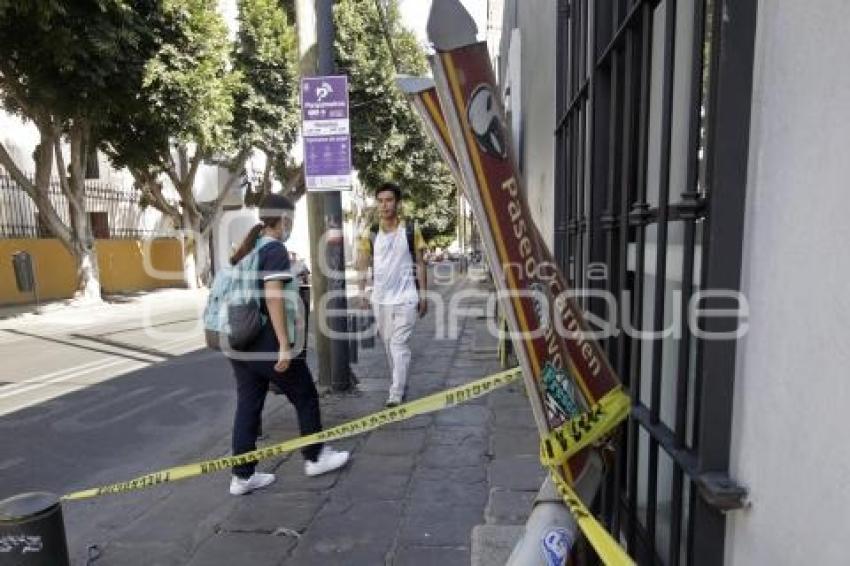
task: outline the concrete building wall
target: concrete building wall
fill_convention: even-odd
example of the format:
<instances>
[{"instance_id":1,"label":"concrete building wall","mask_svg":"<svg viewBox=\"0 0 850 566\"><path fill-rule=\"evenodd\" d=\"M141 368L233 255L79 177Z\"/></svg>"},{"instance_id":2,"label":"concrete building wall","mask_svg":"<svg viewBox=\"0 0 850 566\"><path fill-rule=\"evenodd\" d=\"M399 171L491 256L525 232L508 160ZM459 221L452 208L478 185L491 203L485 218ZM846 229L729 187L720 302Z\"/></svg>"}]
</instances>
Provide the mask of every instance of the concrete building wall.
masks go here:
<instances>
[{"instance_id":1,"label":"concrete building wall","mask_svg":"<svg viewBox=\"0 0 850 566\"><path fill-rule=\"evenodd\" d=\"M501 82L519 166L524 180L531 212L547 244L552 248L554 240L555 180L555 138L557 3L550 0L505 0L502 7L502 30L498 61L502 67L497 74ZM491 53L495 53L495 46L491 46ZM498 9L490 12L498 15Z\"/></svg>"},{"instance_id":2,"label":"concrete building wall","mask_svg":"<svg viewBox=\"0 0 850 566\"><path fill-rule=\"evenodd\" d=\"M844 0L801 2L794 0L761 0L758 11L744 254L743 289L750 301L749 333L739 344L736 382L731 475L751 489L752 508L729 514L726 563L732 566L760 564L846 564L850 513L850 457L846 437L846 407L850 405L848 325L850 321L850 299L846 291L850 273L850 225L847 221L850 131L850 74L847 69L850 40L845 27L850 18L850 4Z\"/></svg>"}]
</instances>

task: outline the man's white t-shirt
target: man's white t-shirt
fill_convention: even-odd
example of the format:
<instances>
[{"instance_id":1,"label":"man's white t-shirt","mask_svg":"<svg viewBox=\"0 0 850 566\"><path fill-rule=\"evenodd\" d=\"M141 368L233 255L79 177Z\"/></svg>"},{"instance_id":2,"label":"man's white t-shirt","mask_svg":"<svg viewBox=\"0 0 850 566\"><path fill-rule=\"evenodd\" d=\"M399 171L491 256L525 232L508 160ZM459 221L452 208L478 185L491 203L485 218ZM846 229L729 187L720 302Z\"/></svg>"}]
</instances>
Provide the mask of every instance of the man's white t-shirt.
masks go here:
<instances>
[{"instance_id":1,"label":"man's white t-shirt","mask_svg":"<svg viewBox=\"0 0 850 566\"><path fill-rule=\"evenodd\" d=\"M385 232L380 228L373 242L373 284L372 303L384 305L416 303L419 299L415 281L414 261L409 252L406 231L404 226L401 222L393 232Z\"/></svg>"}]
</instances>

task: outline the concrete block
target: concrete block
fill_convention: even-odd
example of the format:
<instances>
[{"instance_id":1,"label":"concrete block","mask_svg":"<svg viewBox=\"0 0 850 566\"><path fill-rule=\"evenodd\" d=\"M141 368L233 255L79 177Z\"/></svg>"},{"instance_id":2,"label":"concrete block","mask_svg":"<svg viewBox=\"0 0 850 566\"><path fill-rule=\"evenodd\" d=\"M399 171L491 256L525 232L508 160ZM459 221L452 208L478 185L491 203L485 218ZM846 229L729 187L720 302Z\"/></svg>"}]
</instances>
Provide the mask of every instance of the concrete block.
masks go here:
<instances>
[{"instance_id":1,"label":"concrete block","mask_svg":"<svg viewBox=\"0 0 850 566\"><path fill-rule=\"evenodd\" d=\"M488 478L491 487L520 491L537 491L541 486L546 473L540 464L538 457L534 456L518 456L497 459L492 462L488 469Z\"/></svg>"},{"instance_id":2,"label":"concrete block","mask_svg":"<svg viewBox=\"0 0 850 566\"><path fill-rule=\"evenodd\" d=\"M511 525L524 525L532 509L533 502L538 491L518 491L495 488L490 490L489 498L485 512L485 519L488 524Z\"/></svg>"},{"instance_id":3,"label":"concrete block","mask_svg":"<svg viewBox=\"0 0 850 566\"><path fill-rule=\"evenodd\" d=\"M485 525L476 525L472 531L471 540L471 566L497 566L504 565L516 544L524 534L524 527L520 526Z\"/></svg>"}]
</instances>

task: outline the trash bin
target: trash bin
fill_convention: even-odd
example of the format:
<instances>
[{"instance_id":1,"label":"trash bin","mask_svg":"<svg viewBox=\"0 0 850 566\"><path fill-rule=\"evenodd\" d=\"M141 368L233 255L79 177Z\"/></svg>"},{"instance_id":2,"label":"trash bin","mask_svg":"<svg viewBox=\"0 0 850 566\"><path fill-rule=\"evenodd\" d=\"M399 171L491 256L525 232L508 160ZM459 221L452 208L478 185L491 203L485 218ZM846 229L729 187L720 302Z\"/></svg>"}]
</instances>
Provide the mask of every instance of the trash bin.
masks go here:
<instances>
[{"instance_id":1,"label":"trash bin","mask_svg":"<svg viewBox=\"0 0 850 566\"><path fill-rule=\"evenodd\" d=\"M60 501L56 495L44 492L34 492L19 495L0 501L0 563L10 566L66 566L70 564Z\"/></svg>"},{"instance_id":2,"label":"trash bin","mask_svg":"<svg viewBox=\"0 0 850 566\"><path fill-rule=\"evenodd\" d=\"M28 253L24 251L13 253L12 260L16 283L18 291L22 293L33 293L35 290L35 279L32 256Z\"/></svg>"}]
</instances>

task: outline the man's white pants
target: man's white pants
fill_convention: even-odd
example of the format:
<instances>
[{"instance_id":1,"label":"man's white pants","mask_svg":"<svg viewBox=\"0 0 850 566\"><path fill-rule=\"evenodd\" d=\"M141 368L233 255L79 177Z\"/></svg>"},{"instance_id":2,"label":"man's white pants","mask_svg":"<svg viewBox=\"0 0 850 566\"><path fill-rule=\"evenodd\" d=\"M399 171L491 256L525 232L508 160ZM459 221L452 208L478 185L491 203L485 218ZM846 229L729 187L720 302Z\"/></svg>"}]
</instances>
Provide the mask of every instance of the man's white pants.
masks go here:
<instances>
[{"instance_id":1,"label":"man's white pants","mask_svg":"<svg viewBox=\"0 0 850 566\"><path fill-rule=\"evenodd\" d=\"M392 382L389 393L390 398L400 400L404 395L411 355L410 348L408 344L416 319L417 311L417 303L406 303L404 304L375 304L375 317L379 333L384 343L392 378Z\"/></svg>"}]
</instances>

